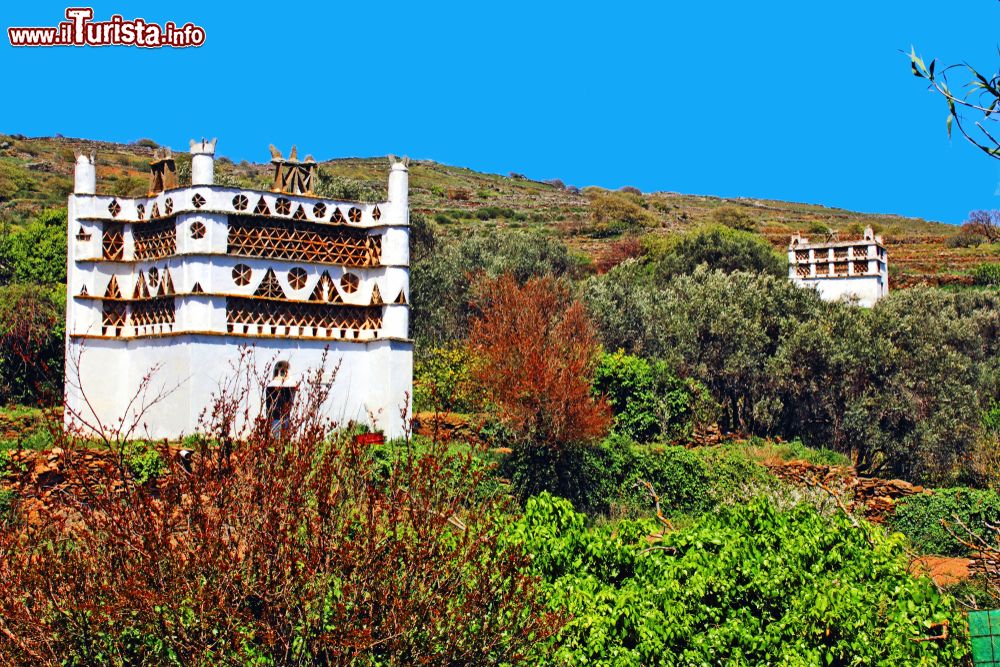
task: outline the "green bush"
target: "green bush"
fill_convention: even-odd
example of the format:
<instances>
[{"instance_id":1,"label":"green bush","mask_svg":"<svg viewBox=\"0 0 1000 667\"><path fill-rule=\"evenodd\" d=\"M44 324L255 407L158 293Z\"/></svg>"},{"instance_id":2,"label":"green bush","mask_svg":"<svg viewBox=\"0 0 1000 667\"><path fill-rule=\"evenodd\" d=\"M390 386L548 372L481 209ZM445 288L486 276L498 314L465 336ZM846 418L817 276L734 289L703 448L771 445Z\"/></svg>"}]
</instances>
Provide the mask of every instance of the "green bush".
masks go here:
<instances>
[{"instance_id":1,"label":"green bush","mask_svg":"<svg viewBox=\"0 0 1000 667\"><path fill-rule=\"evenodd\" d=\"M741 452L733 450L691 450L676 446L638 446L623 435L611 435L598 445L571 451L554 451L550 448L519 446L499 463L499 474L509 479L516 493L523 499L545 492L557 494L569 500L577 510L589 515L638 516L653 514L654 502L643 482L649 483L659 498L661 509L667 516L696 515L725 503L742 502L762 492L775 489L778 482L768 471Z\"/></svg>"},{"instance_id":2,"label":"green bush","mask_svg":"<svg viewBox=\"0 0 1000 667\"><path fill-rule=\"evenodd\" d=\"M996 286L1000 285L1000 263L982 263L972 269L971 274L974 281L977 285L992 286Z\"/></svg>"},{"instance_id":3,"label":"green bush","mask_svg":"<svg viewBox=\"0 0 1000 667\"><path fill-rule=\"evenodd\" d=\"M619 235L627 231L634 231L657 224L656 217L635 200L641 201L641 197L633 199L626 193L617 193L599 192L592 195L590 203L590 216L594 226L592 234L599 237Z\"/></svg>"},{"instance_id":4,"label":"green bush","mask_svg":"<svg viewBox=\"0 0 1000 667\"><path fill-rule=\"evenodd\" d=\"M16 492L10 489L0 489L0 527L12 523L16 520L16 512L17 496Z\"/></svg>"},{"instance_id":5,"label":"green bush","mask_svg":"<svg viewBox=\"0 0 1000 667\"><path fill-rule=\"evenodd\" d=\"M710 269L726 272L743 271L766 274L784 278L787 274L787 260L776 252L764 238L744 230L734 229L724 226L716 225L696 229L670 240L665 248L658 249L652 261L653 272L658 280L666 280L673 276L692 273L697 266L705 265Z\"/></svg>"},{"instance_id":6,"label":"green bush","mask_svg":"<svg viewBox=\"0 0 1000 667\"><path fill-rule=\"evenodd\" d=\"M949 533L949 529L964 540L974 542L978 536L993 544L995 535L989 526L1000 523L1000 497L993 491L963 488L937 489L933 495L917 495L908 497L899 502L888 522L893 529L906 535L916 548L923 553L947 556L969 556L971 552Z\"/></svg>"},{"instance_id":7,"label":"green bush","mask_svg":"<svg viewBox=\"0 0 1000 667\"><path fill-rule=\"evenodd\" d=\"M125 444L122 452L124 464L138 485L144 485L160 476L165 471L166 465L160 453L153 444L142 441L132 441Z\"/></svg>"},{"instance_id":8,"label":"green bush","mask_svg":"<svg viewBox=\"0 0 1000 667\"><path fill-rule=\"evenodd\" d=\"M735 206L723 206L712 211L711 218L714 223L738 230L748 232L756 231L758 224L757 218L744 208Z\"/></svg>"},{"instance_id":9,"label":"green bush","mask_svg":"<svg viewBox=\"0 0 1000 667\"><path fill-rule=\"evenodd\" d=\"M40 214L22 226L5 228L0 235L0 282L26 284L65 284L67 248L66 241L66 209L55 209Z\"/></svg>"},{"instance_id":10,"label":"green bush","mask_svg":"<svg viewBox=\"0 0 1000 667\"><path fill-rule=\"evenodd\" d=\"M641 444L659 440L683 439L689 437L695 427L714 419L715 407L703 386L696 381L681 379L670 370L668 365L661 361L652 362L620 351L612 354L604 354L596 370L593 385L595 394L606 397L614 413L613 430Z\"/></svg>"},{"instance_id":11,"label":"green bush","mask_svg":"<svg viewBox=\"0 0 1000 667\"><path fill-rule=\"evenodd\" d=\"M417 357L414 367L413 402L415 411L441 411L467 413L481 409L481 397L471 374L472 365L474 361L467 347L459 344L447 344L442 346L435 347Z\"/></svg>"},{"instance_id":12,"label":"green bush","mask_svg":"<svg viewBox=\"0 0 1000 667\"><path fill-rule=\"evenodd\" d=\"M59 400L63 389L65 310L65 290L64 286L9 285L0 287L0 403L36 404Z\"/></svg>"},{"instance_id":13,"label":"green bush","mask_svg":"<svg viewBox=\"0 0 1000 667\"><path fill-rule=\"evenodd\" d=\"M604 664L657 666L696 665L920 665L924 667L960 665L968 650L962 613L952 598L940 595L928 579L911 577L901 541L866 523L856 527L842 512L826 517L807 504L781 511L764 499L704 514L692 526L654 538L662 527L651 521L627 521L590 527L567 501L545 495L529 500L524 517L510 532L510 539L528 548L534 573L542 577L551 607L568 613L571 619L552 643L552 651L541 664L554 665ZM939 633L943 622L950 624L948 640L912 641Z\"/></svg>"},{"instance_id":14,"label":"green bush","mask_svg":"<svg viewBox=\"0 0 1000 667\"><path fill-rule=\"evenodd\" d=\"M372 202L383 201L385 197L385 185L380 182L372 182L327 174L324 170L320 169L315 187L315 191L318 196L327 197L334 200Z\"/></svg>"},{"instance_id":15,"label":"green bush","mask_svg":"<svg viewBox=\"0 0 1000 667\"><path fill-rule=\"evenodd\" d=\"M413 297L411 307L411 329L419 347L439 345L466 338L471 313L472 285L476 276L484 274L493 278L508 272L521 284L531 278L549 274L557 276L566 275L577 266L563 243L544 235L521 232L500 231L491 234L466 237L457 243L444 246L415 259L412 266L411 283Z\"/></svg>"}]
</instances>

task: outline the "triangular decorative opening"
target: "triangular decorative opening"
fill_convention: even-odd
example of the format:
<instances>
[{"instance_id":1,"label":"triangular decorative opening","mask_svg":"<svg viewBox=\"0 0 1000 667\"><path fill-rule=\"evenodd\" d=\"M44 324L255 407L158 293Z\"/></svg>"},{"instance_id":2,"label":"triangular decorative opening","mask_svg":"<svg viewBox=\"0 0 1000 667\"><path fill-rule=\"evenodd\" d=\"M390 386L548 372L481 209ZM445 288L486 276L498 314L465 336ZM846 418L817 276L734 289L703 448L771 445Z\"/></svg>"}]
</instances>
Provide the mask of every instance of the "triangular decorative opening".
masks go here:
<instances>
[{"instance_id":1,"label":"triangular decorative opening","mask_svg":"<svg viewBox=\"0 0 1000 667\"><path fill-rule=\"evenodd\" d=\"M302 206L300 204L296 209L292 216L293 220L307 220L307 217Z\"/></svg>"},{"instance_id":2,"label":"triangular decorative opening","mask_svg":"<svg viewBox=\"0 0 1000 667\"><path fill-rule=\"evenodd\" d=\"M117 281L116 276L113 275L110 280L104 296L107 298L117 299L121 299L122 295Z\"/></svg>"},{"instance_id":3,"label":"triangular decorative opening","mask_svg":"<svg viewBox=\"0 0 1000 667\"><path fill-rule=\"evenodd\" d=\"M164 269L164 278L161 285L165 286L165 294L170 295L175 294L175 290L171 275L169 269Z\"/></svg>"},{"instance_id":4,"label":"triangular decorative opening","mask_svg":"<svg viewBox=\"0 0 1000 667\"><path fill-rule=\"evenodd\" d=\"M269 268L254 294L254 296L272 298L287 298L273 270Z\"/></svg>"},{"instance_id":5,"label":"triangular decorative opening","mask_svg":"<svg viewBox=\"0 0 1000 667\"><path fill-rule=\"evenodd\" d=\"M376 205L373 210L372 213L372 218L377 222L379 221L381 216L381 212L378 206Z\"/></svg>"},{"instance_id":6,"label":"triangular decorative opening","mask_svg":"<svg viewBox=\"0 0 1000 667\"><path fill-rule=\"evenodd\" d=\"M339 208L335 208L330 222L339 223L345 223L346 220Z\"/></svg>"},{"instance_id":7,"label":"triangular decorative opening","mask_svg":"<svg viewBox=\"0 0 1000 667\"><path fill-rule=\"evenodd\" d=\"M403 290L401 289L397 297L394 301L395 304L405 305L407 303L405 295Z\"/></svg>"},{"instance_id":8,"label":"triangular decorative opening","mask_svg":"<svg viewBox=\"0 0 1000 667\"><path fill-rule=\"evenodd\" d=\"M330 304L339 305L344 305L345 303L339 291L335 286L331 285L330 290L328 301Z\"/></svg>"},{"instance_id":9,"label":"triangular decorative opening","mask_svg":"<svg viewBox=\"0 0 1000 667\"><path fill-rule=\"evenodd\" d=\"M377 284L373 288L370 305L384 305L384 302L381 296L380 291Z\"/></svg>"},{"instance_id":10,"label":"triangular decorative opening","mask_svg":"<svg viewBox=\"0 0 1000 667\"><path fill-rule=\"evenodd\" d=\"M333 291L333 282L328 272L324 270L311 295L309 300L315 302L326 302Z\"/></svg>"},{"instance_id":11,"label":"triangular decorative opening","mask_svg":"<svg viewBox=\"0 0 1000 667\"><path fill-rule=\"evenodd\" d=\"M88 291L86 285L83 285L79 293L80 296L86 296L88 295Z\"/></svg>"},{"instance_id":12,"label":"triangular decorative opening","mask_svg":"<svg viewBox=\"0 0 1000 667\"><path fill-rule=\"evenodd\" d=\"M135 299L146 298L150 297L148 291L144 274L142 270L140 270L138 276L132 298Z\"/></svg>"},{"instance_id":13,"label":"triangular decorative opening","mask_svg":"<svg viewBox=\"0 0 1000 667\"><path fill-rule=\"evenodd\" d=\"M200 282L195 282L191 290L191 293L195 293L198 294L203 293L203 289L200 284Z\"/></svg>"},{"instance_id":14,"label":"triangular decorative opening","mask_svg":"<svg viewBox=\"0 0 1000 667\"><path fill-rule=\"evenodd\" d=\"M263 197L260 198L253 212L258 215L269 216L270 214L270 210L267 205Z\"/></svg>"},{"instance_id":15,"label":"triangular decorative opening","mask_svg":"<svg viewBox=\"0 0 1000 667\"><path fill-rule=\"evenodd\" d=\"M164 296L166 295L165 288L165 281L161 280L159 284L159 286L157 290L156 296Z\"/></svg>"}]
</instances>

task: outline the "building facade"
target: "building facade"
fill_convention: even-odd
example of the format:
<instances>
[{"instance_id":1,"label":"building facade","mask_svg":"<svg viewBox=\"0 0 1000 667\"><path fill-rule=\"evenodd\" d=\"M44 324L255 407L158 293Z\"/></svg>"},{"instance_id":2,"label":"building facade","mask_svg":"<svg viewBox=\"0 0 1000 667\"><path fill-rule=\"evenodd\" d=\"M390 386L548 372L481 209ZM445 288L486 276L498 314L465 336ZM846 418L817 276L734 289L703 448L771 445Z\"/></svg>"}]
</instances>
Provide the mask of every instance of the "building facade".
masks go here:
<instances>
[{"instance_id":1,"label":"building facade","mask_svg":"<svg viewBox=\"0 0 1000 667\"><path fill-rule=\"evenodd\" d=\"M338 423L363 422L393 438L404 434L412 389L412 342L409 336L409 230L407 162L390 159L387 201L373 203L334 201L313 195L314 160L283 157L272 147L273 186L271 192L214 185L215 141L191 141L191 183L178 185L174 160L168 151L158 151L151 163L149 195L135 199L97 194L95 155L77 155L74 191L68 202L67 349L66 418L106 427L142 414L136 437L177 438L196 432L202 412L231 380L241 361L250 358L256 374L266 380L266 389L249 393L254 408L276 413L285 408L304 379L320 371L331 392L324 408ZM146 376L151 376L145 397L135 397Z\"/></svg>"},{"instance_id":2,"label":"building facade","mask_svg":"<svg viewBox=\"0 0 1000 667\"><path fill-rule=\"evenodd\" d=\"M822 298L827 301L856 300L859 305L870 307L888 293L888 273L887 252L881 237L876 235L871 227L866 227L863 239L851 241L834 241L814 243L798 234L792 237L788 248L789 278L797 284L816 289Z\"/></svg>"}]
</instances>

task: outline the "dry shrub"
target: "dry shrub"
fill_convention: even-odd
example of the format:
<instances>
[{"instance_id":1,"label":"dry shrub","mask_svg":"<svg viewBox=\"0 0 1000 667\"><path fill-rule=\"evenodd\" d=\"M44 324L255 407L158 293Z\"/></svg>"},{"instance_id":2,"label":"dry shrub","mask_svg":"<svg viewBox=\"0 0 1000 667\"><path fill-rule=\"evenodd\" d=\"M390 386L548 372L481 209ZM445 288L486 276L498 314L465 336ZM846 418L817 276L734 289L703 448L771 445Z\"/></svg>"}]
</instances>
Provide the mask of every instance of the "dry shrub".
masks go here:
<instances>
[{"instance_id":1,"label":"dry shrub","mask_svg":"<svg viewBox=\"0 0 1000 667\"><path fill-rule=\"evenodd\" d=\"M479 381L494 398L502 418L512 429L519 440L558 449L592 441L606 434L610 423L610 410L604 400L595 400L591 393L591 381L600 350L593 327L581 303L572 298L567 287L552 276L531 279L521 285L508 273L496 279L483 279L477 287L479 315L471 325L470 344L480 361L474 371Z\"/></svg>"},{"instance_id":2,"label":"dry shrub","mask_svg":"<svg viewBox=\"0 0 1000 667\"><path fill-rule=\"evenodd\" d=\"M641 201L641 197L636 197L627 193L593 193L590 199L590 214L592 222L600 228L615 233L637 229L648 226L654 226L657 222L656 217L643 207L637 200Z\"/></svg>"},{"instance_id":3,"label":"dry shrub","mask_svg":"<svg viewBox=\"0 0 1000 667\"><path fill-rule=\"evenodd\" d=\"M640 257L646 254L647 248L639 238L629 237L616 242L610 246L606 252L596 261L596 266L598 273L605 273L615 267L627 260Z\"/></svg>"},{"instance_id":4,"label":"dry shrub","mask_svg":"<svg viewBox=\"0 0 1000 667\"><path fill-rule=\"evenodd\" d=\"M419 448L408 440L379 459L320 415L330 387L319 372L304 380L287 421L279 429L264 415L252 414L245 399L260 387L227 387L204 415L205 439L189 462L169 455L169 471L154 484L138 485L121 465L97 480L83 478L84 441L71 433L64 443L67 470L78 472L86 492L53 496L37 519L0 533L0 663L5 665L426 664L515 663L531 660L531 652L556 630L561 620L545 611L523 553L503 537L508 501L485 492L483 471L469 455L449 454L443 442ZM249 417L250 435L241 441L230 438L242 418Z\"/></svg>"}]
</instances>

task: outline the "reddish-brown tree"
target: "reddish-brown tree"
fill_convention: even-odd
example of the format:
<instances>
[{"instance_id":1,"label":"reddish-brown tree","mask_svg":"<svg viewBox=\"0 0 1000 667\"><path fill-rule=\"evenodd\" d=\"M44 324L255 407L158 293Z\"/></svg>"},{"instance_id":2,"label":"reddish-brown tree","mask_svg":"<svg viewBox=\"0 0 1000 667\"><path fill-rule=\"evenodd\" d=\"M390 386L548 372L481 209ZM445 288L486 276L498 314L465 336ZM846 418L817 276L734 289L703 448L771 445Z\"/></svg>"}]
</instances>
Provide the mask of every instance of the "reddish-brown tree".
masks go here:
<instances>
[{"instance_id":1,"label":"reddish-brown tree","mask_svg":"<svg viewBox=\"0 0 1000 667\"><path fill-rule=\"evenodd\" d=\"M976 210L969 213L968 219L962 226L963 232L979 235L989 243L995 243L1000 241L1000 210Z\"/></svg>"},{"instance_id":2,"label":"reddish-brown tree","mask_svg":"<svg viewBox=\"0 0 1000 667\"><path fill-rule=\"evenodd\" d=\"M573 298L565 285L552 277L533 278L520 286L512 276L506 275L496 279L483 279L477 287L477 316L472 323L470 343L480 361L475 370L478 380L489 391L503 418L521 440L558 449L592 441L606 434L610 421L610 411L605 401L592 397L591 380L600 350L593 327L582 304Z\"/></svg>"}]
</instances>

